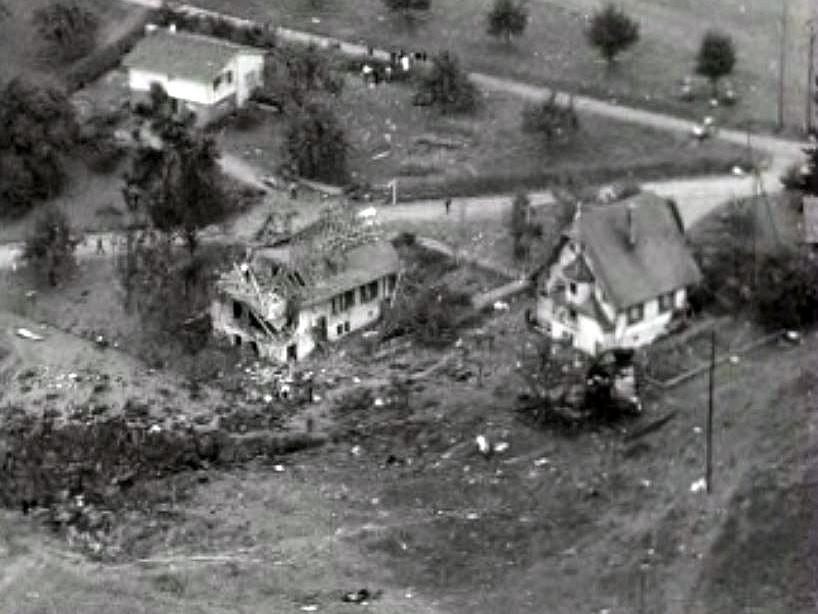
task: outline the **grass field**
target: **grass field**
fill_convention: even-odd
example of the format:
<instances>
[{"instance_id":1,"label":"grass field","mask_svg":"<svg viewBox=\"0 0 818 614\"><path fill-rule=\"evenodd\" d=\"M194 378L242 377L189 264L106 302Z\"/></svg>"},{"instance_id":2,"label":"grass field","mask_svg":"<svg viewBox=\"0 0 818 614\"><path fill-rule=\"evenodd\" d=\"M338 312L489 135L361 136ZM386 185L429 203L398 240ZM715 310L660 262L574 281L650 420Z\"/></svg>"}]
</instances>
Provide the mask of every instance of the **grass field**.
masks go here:
<instances>
[{"instance_id":1,"label":"grass field","mask_svg":"<svg viewBox=\"0 0 818 614\"><path fill-rule=\"evenodd\" d=\"M389 15L380 0L334 0L330 2L305 2L301 0L193 0L199 6L347 39L384 46L435 51L445 47L457 52L469 68L507 77L514 77L535 82L698 117L705 112L705 99L692 105L676 100L679 79L691 71L701 35L710 27L719 27L730 33L736 41L738 60L734 81L742 101L734 110L720 112L729 123L740 124L749 121L761 128L771 128L776 122L781 3L764 0L727 0L716 3L706 0L623 0L620 4L641 22L641 42L630 52L623 55L615 73L609 75L599 57L588 47L583 32L587 14L601 4L598 0L533 0L528 3L531 18L526 34L510 47L485 35L485 14L491 0L433 0L430 13L411 29L401 20ZM804 126L806 75L809 36L806 23L814 10L810 0L790 1L785 79L785 123L794 130Z\"/></svg>"},{"instance_id":2,"label":"grass field","mask_svg":"<svg viewBox=\"0 0 818 614\"><path fill-rule=\"evenodd\" d=\"M581 130L570 142L548 144L536 136L523 133L520 126L523 102L509 94L493 93L484 96L481 110L473 116L447 117L411 104L413 90L404 85L383 85L373 89L366 88L357 78L347 78L345 90L335 106L351 143L350 168L372 184L383 184L399 176L403 192L417 192L416 196L427 196L427 192L451 192L458 195L509 191L521 187L544 187L562 172L576 173L589 182L617 179L628 173L643 179L726 171L745 156L741 148L719 142L696 143L684 136L587 115L581 117ZM248 131L226 130L221 141L226 148L272 171L280 160L279 145L286 120L269 114L264 124Z\"/></svg>"}]
</instances>

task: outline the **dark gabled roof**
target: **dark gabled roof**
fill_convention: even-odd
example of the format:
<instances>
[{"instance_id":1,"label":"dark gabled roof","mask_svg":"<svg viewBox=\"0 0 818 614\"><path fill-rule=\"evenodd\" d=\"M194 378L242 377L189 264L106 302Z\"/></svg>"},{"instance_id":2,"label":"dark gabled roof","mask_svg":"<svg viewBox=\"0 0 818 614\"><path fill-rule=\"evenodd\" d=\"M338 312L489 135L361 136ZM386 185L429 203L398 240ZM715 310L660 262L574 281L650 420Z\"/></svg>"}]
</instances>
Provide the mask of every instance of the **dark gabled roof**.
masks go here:
<instances>
[{"instance_id":1,"label":"dark gabled roof","mask_svg":"<svg viewBox=\"0 0 818 614\"><path fill-rule=\"evenodd\" d=\"M620 310L646 301L676 289L696 284L701 280L701 273L687 245L673 204L654 194L645 192L623 201L585 210L578 221L576 230L596 274L616 308ZM629 244L628 215L629 207L632 211L636 241L633 247Z\"/></svg>"},{"instance_id":2,"label":"dark gabled roof","mask_svg":"<svg viewBox=\"0 0 818 614\"><path fill-rule=\"evenodd\" d=\"M124 67L148 70L173 77L205 82L209 82L217 76L238 52L260 54L260 50L236 44L215 38L181 32L171 32L167 30L160 30L146 35L123 60Z\"/></svg>"},{"instance_id":3,"label":"dark gabled roof","mask_svg":"<svg viewBox=\"0 0 818 614\"><path fill-rule=\"evenodd\" d=\"M818 197L804 197L803 201L804 229L805 241L809 244L818 244Z\"/></svg>"}]
</instances>

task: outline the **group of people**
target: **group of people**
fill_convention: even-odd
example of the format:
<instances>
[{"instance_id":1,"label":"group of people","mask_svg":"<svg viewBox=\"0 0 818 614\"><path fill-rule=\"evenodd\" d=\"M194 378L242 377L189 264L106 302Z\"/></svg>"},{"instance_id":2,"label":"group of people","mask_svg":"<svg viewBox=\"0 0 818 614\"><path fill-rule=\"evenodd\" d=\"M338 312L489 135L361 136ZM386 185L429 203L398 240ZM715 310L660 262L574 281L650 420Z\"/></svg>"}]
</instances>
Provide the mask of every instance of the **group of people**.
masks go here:
<instances>
[{"instance_id":1,"label":"group of people","mask_svg":"<svg viewBox=\"0 0 818 614\"><path fill-rule=\"evenodd\" d=\"M365 84L373 87L383 81L389 82L399 73L408 74L411 70L414 63L428 61L428 54L424 51L419 51L408 53L402 49L395 51L390 51L390 57L389 62L385 65L379 62L374 61L375 52L374 48L370 46L367 50L368 59L362 64L361 74Z\"/></svg>"}]
</instances>

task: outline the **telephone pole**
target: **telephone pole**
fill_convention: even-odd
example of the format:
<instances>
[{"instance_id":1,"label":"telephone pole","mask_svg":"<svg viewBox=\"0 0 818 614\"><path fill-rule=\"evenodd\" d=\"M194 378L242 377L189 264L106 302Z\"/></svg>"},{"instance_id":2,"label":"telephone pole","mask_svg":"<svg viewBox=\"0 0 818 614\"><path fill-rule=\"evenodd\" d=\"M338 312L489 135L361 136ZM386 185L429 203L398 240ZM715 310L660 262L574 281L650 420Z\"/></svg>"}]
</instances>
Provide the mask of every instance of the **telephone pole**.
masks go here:
<instances>
[{"instance_id":1,"label":"telephone pole","mask_svg":"<svg viewBox=\"0 0 818 614\"><path fill-rule=\"evenodd\" d=\"M787 36L788 6L788 0L782 0L781 31L779 61L778 107L778 129L782 130L784 126L784 101L786 62Z\"/></svg>"},{"instance_id":2,"label":"telephone pole","mask_svg":"<svg viewBox=\"0 0 818 614\"><path fill-rule=\"evenodd\" d=\"M806 105L806 120L805 124L807 136L813 132L814 113L814 105L816 93L815 89L815 43L816 39L815 20L810 20L809 25L810 30L809 43L809 52L807 66Z\"/></svg>"}]
</instances>

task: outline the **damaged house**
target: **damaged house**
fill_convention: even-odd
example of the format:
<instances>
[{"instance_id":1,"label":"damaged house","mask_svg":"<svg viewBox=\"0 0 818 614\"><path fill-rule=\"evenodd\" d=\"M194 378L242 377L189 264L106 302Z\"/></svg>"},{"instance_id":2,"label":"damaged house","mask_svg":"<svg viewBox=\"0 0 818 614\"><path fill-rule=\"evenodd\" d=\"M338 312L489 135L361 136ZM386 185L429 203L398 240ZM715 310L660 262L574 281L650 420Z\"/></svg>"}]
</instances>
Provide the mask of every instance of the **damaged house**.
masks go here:
<instances>
[{"instance_id":1,"label":"damaged house","mask_svg":"<svg viewBox=\"0 0 818 614\"><path fill-rule=\"evenodd\" d=\"M539 275L536 320L554 339L568 342L585 353L595 355L612 348L633 348L648 344L669 331L674 320L686 312L688 290L701 281L701 273L686 242L680 217L674 203L647 192L619 202L577 209L577 214L563 236L549 263Z\"/></svg>"},{"instance_id":2,"label":"damaged house","mask_svg":"<svg viewBox=\"0 0 818 614\"><path fill-rule=\"evenodd\" d=\"M279 362L294 361L305 358L320 344L334 341L375 322L380 318L384 301L394 295L400 267L398 254L391 243L366 234L343 237L334 241L319 231L312 239L283 246L258 249L251 258L222 275L217 284L217 297L211 308L212 323L217 333L225 334L234 345L248 345L260 357Z\"/></svg>"}]
</instances>

